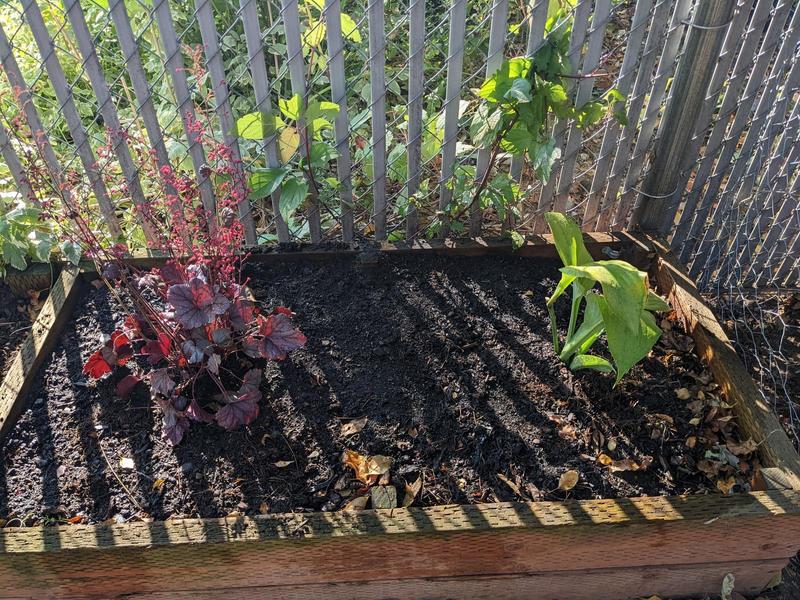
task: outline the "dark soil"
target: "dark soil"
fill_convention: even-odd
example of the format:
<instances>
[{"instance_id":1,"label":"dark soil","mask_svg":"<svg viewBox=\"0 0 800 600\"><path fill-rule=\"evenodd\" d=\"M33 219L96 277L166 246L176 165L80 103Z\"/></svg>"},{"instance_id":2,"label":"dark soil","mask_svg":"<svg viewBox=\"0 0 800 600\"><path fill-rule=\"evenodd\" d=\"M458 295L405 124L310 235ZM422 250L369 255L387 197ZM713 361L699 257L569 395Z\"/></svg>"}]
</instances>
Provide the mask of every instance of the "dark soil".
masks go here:
<instances>
[{"instance_id":1,"label":"dark soil","mask_svg":"<svg viewBox=\"0 0 800 600\"><path fill-rule=\"evenodd\" d=\"M23 304L11 292L9 288L4 282L0 280L0 374L4 374L7 367L13 358L14 354L30 330L30 317Z\"/></svg>"},{"instance_id":2,"label":"dark soil","mask_svg":"<svg viewBox=\"0 0 800 600\"><path fill-rule=\"evenodd\" d=\"M280 303L292 308L309 344L284 362L267 365L262 389L265 399L258 419L247 428L228 433L215 426L196 423L175 449L161 439L160 419L142 385L126 400L114 396L114 385L124 373L90 386L81 376L82 363L121 319L105 290L93 290L81 304L46 366L18 424L0 448L0 515L10 524L81 520L86 523L137 518L212 517L237 513L336 510L364 491L341 462L344 449L392 457L391 480L402 499L406 483L422 478L424 485L414 504L476 503L528 499L594 498L707 492L715 486L694 467L704 450L686 448L692 414L673 390L693 384L702 368L692 351L667 351L660 345L614 389L612 377L591 372L571 374L553 353L544 298L554 287L557 262L509 257L462 258L398 257L364 261L345 259L251 268L254 295L269 307ZM596 461L601 450L615 459L633 459L643 470L613 472ZM559 477L570 468L579 472L580 480L572 491L558 491ZM365 416L368 422L362 431L343 439L341 425ZM567 323L564 302L559 322Z\"/></svg>"}]
</instances>

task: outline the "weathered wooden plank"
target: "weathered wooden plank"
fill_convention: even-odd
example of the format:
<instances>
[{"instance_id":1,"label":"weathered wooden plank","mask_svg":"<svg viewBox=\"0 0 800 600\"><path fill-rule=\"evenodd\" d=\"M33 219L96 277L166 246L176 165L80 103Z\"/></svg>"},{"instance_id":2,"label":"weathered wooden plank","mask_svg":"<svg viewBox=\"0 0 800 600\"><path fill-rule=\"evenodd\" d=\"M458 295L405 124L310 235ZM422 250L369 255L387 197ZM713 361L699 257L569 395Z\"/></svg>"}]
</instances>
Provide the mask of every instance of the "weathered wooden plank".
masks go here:
<instances>
[{"instance_id":1,"label":"weathered wooden plank","mask_svg":"<svg viewBox=\"0 0 800 600\"><path fill-rule=\"evenodd\" d=\"M654 595L660 597L712 595L721 589L723 579L728 572L734 574L737 592L758 594L786 564L786 559L766 561L751 561L667 567L641 567L634 569L610 569L582 570L560 573L466 577L442 577L426 579L395 579L368 583L358 582L342 582L301 586L279 586L183 592L156 592L127 596L132 600L224 600L233 596L240 600L267 598L284 600L297 600L311 598L322 598L356 600L373 600L377 598L395 598L427 600L434 598L468 598L472 600L551 600L555 598L574 600L616 600Z\"/></svg>"},{"instance_id":2,"label":"weathered wooden plank","mask_svg":"<svg viewBox=\"0 0 800 600\"><path fill-rule=\"evenodd\" d=\"M409 72L407 108L408 118L408 134L406 146L407 162L407 172L406 193L409 200L418 192L421 169L421 157L423 117L424 73L425 13L425 0L411 0L409 8ZM418 212L415 204L410 202L406 218L406 240L412 240L416 238L418 225Z\"/></svg>"},{"instance_id":3,"label":"weathered wooden plank","mask_svg":"<svg viewBox=\"0 0 800 600\"><path fill-rule=\"evenodd\" d=\"M16 185L18 193L22 199L35 205L40 207L40 203L29 183L27 176L8 135L6 128L0 122L0 153L9 169Z\"/></svg>"},{"instance_id":4,"label":"weathered wooden plank","mask_svg":"<svg viewBox=\"0 0 800 600\"><path fill-rule=\"evenodd\" d=\"M598 66L601 55L606 27L610 19L612 5L611 0L597 0L594 7L586 50L581 69L577 72L585 77L578 81L575 97L575 106L579 107L591 100L594 87L594 77L589 76ZM578 153L583 137L583 129L578 128L573 121L569 126L561 167L558 177L556 195L554 201L554 210L564 213L569 208L569 194L573 181L573 176Z\"/></svg>"},{"instance_id":5,"label":"weathered wooden plank","mask_svg":"<svg viewBox=\"0 0 800 600\"><path fill-rule=\"evenodd\" d=\"M671 210L678 211L680 202L683 197L693 170L701 154L701 149L714 122L714 114L719 105L720 96L727 87L731 66L740 46L747 44L748 38L753 32L753 28L747 28L747 22L751 15L750 7L754 4L753 0L743 0L736 11L722 48L697 119L697 127L685 153L686 159L681 166L681 172L675 189L668 201ZM644 120L649 128L655 128L659 115L657 110L652 116L648 115ZM685 206L678 218L679 223L687 218L687 211L691 211L694 207ZM753 19L757 18L759 7L757 4L753 12ZM743 41L742 31L746 31ZM678 241L674 236L672 241Z\"/></svg>"},{"instance_id":6,"label":"weathered wooden plank","mask_svg":"<svg viewBox=\"0 0 800 600\"><path fill-rule=\"evenodd\" d=\"M175 96L182 119L184 131L187 137L189 153L198 183L202 202L205 209L210 215L216 215L216 201L212 184L207 173L205 152L199 135L193 128L197 120L191 93L188 86L185 66L178 37L175 28L168 0L153 0L154 11L165 55L165 66L171 77ZM211 223L213 228L215 222L212 218Z\"/></svg>"},{"instance_id":7,"label":"weathered wooden plank","mask_svg":"<svg viewBox=\"0 0 800 600\"><path fill-rule=\"evenodd\" d=\"M341 23L341 0L326 0L323 13L327 26L326 33L328 45L328 67L331 86L331 100L339 106L339 111L334 120L334 130L337 152L336 164L339 187L338 191L340 199L342 240L346 242L352 242L354 234L353 199L349 134L349 124L344 56L344 46Z\"/></svg>"},{"instance_id":8,"label":"weathered wooden plank","mask_svg":"<svg viewBox=\"0 0 800 600\"><path fill-rule=\"evenodd\" d=\"M386 240L386 101L385 56L386 37L385 30L384 0L368 0L367 11L369 34L369 62L371 93L370 99L372 134L371 143L373 175L372 185L375 240Z\"/></svg>"},{"instance_id":9,"label":"weathered wooden plank","mask_svg":"<svg viewBox=\"0 0 800 600\"><path fill-rule=\"evenodd\" d=\"M105 127L127 185L127 190L137 209L137 219L141 226L146 240L150 246L157 242L158 231L153 222L154 215L150 214L147 201L139 179L138 170L132 159L126 136L121 124L90 33L79 0L63 0L67 16L70 21L83 61L83 67L88 75L92 89L96 96L99 111L103 118Z\"/></svg>"},{"instance_id":10,"label":"weathered wooden plank","mask_svg":"<svg viewBox=\"0 0 800 600\"><path fill-rule=\"evenodd\" d=\"M564 152L565 139L568 123L567 119L556 119L553 136L556 148L560 151L561 157L554 162L551 175L541 188L537 204L536 214L532 224L534 232L539 233L545 230L546 226L543 216L545 212L551 209L553 205L558 173L565 157ZM572 19L569 46L567 57L569 61L571 73L577 72L581 63L582 52L587 32L592 3L588 0L581 0L576 4ZM577 92L574 80L568 80L566 93L574 98Z\"/></svg>"},{"instance_id":11,"label":"weathered wooden plank","mask_svg":"<svg viewBox=\"0 0 800 600\"><path fill-rule=\"evenodd\" d=\"M608 174L621 129L620 124L615 120L610 120L606 126L582 220L582 230L587 231L595 231L597 226L597 216L603 196ZM631 89L636 71L639 55L653 4L653 0L639 0L636 4L627 40L625 53L615 86L627 99ZM620 102L617 107L623 106Z\"/></svg>"},{"instance_id":12,"label":"weathered wooden plank","mask_svg":"<svg viewBox=\"0 0 800 600\"><path fill-rule=\"evenodd\" d=\"M485 79L490 77L502 66L508 16L508 0L495 0L492 7L488 51L485 63ZM482 148L478 150L476 172L476 186L483 179L489 167L490 153L489 148ZM472 237L480 235L482 224L483 213L479 203L475 203L471 208L469 233Z\"/></svg>"},{"instance_id":13,"label":"weathered wooden plank","mask_svg":"<svg viewBox=\"0 0 800 600\"><path fill-rule=\"evenodd\" d=\"M236 121L232 113L229 98L230 94L226 79L222 55L210 0L195 0L196 16L200 29L206 59L206 63L212 84L216 113L219 119L223 141L231 152L232 166L240 180L241 186L245 188L247 184L243 170L237 134L235 130ZM239 218L243 226L245 240L247 244L256 244L256 230L249 199L245 193L238 202L238 207Z\"/></svg>"},{"instance_id":14,"label":"weathered wooden plank","mask_svg":"<svg viewBox=\"0 0 800 600\"><path fill-rule=\"evenodd\" d=\"M366 587L385 580L516 575L575 576L575 571L658 568L673 571L694 564L708 566L708 547L714 547L712 564L725 565L743 559L781 565L800 547L800 491L773 490L725 497L720 495L452 506L343 513L314 513L92 526L9 528L0 531L0 576L6 584L4 591L48 590L51 597L77 596L113 596L122 594L213 589L229 587L288 586L359 582Z\"/></svg>"},{"instance_id":15,"label":"weathered wooden plank","mask_svg":"<svg viewBox=\"0 0 800 600\"><path fill-rule=\"evenodd\" d=\"M453 191L450 186L455 170L456 149L463 68L464 44L466 25L466 18L467 0L452 0L452 4L449 10L449 34L448 53L446 61L447 69L445 99L443 108L444 114L444 136L441 153L442 162L440 180L440 188L439 209L443 213L441 217L442 221L438 237L444 237L448 235L450 230L450 221L444 214L453 198Z\"/></svg>"},{"instance_id":16,"label":"weathered wooden plank","mask_svg":"<svg viewBox=\"0 0 800 600\"><path fill-rule=\"evenodd\" d=\"M116 239L122 236L122 231L112 203L97 165L97 161L86 131L82 123L73 99L71 88L67 81L55 50L55 46L45 24L38 4L33 0L22 0L24 14L33 34L52 87L60 105L63 116L69 130L82 165L88 178L111 237Z\"/></svg>"},{"instance_id":17,"label":"weathered wooden plank","mask_svg":"<svg viewBox=\"0 0 800 600\"><path fill-rule=\"evenodd\" d=\"M81 288L77 268L66 266L52 288L28 335L9 366L0 384L0 438L7 434L13 426L25 403L27 393L31 387L39 369L51 352L64 326L71 316L72 306L79 295ZM0 554L4 548L0 543Z\"/></svg>"},{"instance_id":18,"label":"weathered wooden plank","mask_svg":"<svg viewBox=\"0 0 800 600\"><path fill-rule=\"evenodd\" d=\"M152 93L145 74L139 53L139 45L134 35L125 4L125 0L109 0L109 10L115 26L117 39L124 57L125 67L132 85L138 106L134 106L136 113L142 120L159 169L172 169L162 132L152 98ZM171 184L164 182L165 192L169 195L176 195L176 191ZM183 217L183 207L179 205L178 210Z\"/></svg>"},{"instance_id":19,"label":"weathered wooden plank","mask_svg":"<svg viewBox=\"0 0 800 600\"><path fill-rule=\"evenodd\" d=\"M692 219L682 243L679 258L683 264L688 264L691 257L696 254L695 250L715 201L724 175L728 170L739 142L739 138L747 125L759 90L764 82L764 74L778 44L789 14L789 1L780 0L769 19L761 23L761 27L767 25L767 31L763 35L758 23L752 24L756 30L754 41L747 47L750 52L756 50L753 44L762 41L754 60L752 56L744 56L742 75L749 71L749 77L745 82L744 78L729 78L728 91L723 99L719 118L713 129L706 146L706 152L692 184L692 189L686 199L686 206L697 205L696 210L690 212ZM795 26L800 11L795 11ZM730 124L730 115L735 112L734 120ZM702 195L702 200L698 201L694 194ZM739 62L738 58L734 71L738 72ZM768 2L765 11L773 6ZM690 265L690 272L694 272L694 265Z\"/></svg>"},{"instance_id":20,"label":"weathered wooden plank","mask_svg":"<svg viewBox=\"0 0 800 600\"><path fill-rule=\"evenodd\" d=\"M729 403L733 404L739 427L747 437L751 437L759 444L760 454L765 466L779 468L793 489L800 490L800 457L779 422L771 407L759 392L751 377L737 355L729 339L711 310L703 300L689 275L663 243L651 242L660 259L656 274L660 289L678 315L686 330L694 339L698 355L705 361Z\"/></svg>"},{"instance_id":21,"label":"weathered wooden plank","mask_svg":"<svg viewBox=\"0 0 800 600\"><path fill-rule=\"evenodd\" d=\"M299 15L298 0L281 0L283 22L286 39L288 68L290 76L292 92L302 98L303 106L307 105L307 96L302 43ZM318 192L314 187L314 183L308 180L309 192L307 203L307 214L310 236L313 243L321 242L321 222ZM300 137L300 151L303 155L307 154L310 146L305 120L301 117L297 122L297 126Z\"/></svg>"},{"instance_id":22,"label":"weathered wooden plank","mask_svg":"<svg viewBox=\"0 0 800 600\"><path fill-rule=\"evenodd\" d=\"M668 83L677 67L677 59L684 30L684 25L688 20L692 2L680 2L676 7L666 33L655 76L647 94L647 103L642 121L628 160L627 171L624 177L624 185L620 196L616 201L616 210L610 225L610 229L621 229L626 225L638 193L636 188L646 161L646 154L650 150L652 138L661 113ZM617 184L622 181L622 177L615 180ZM613 190L615 196L619 188Z\"/></svg>"},{"instance_id":23,"label":"weathered wooden plank","mask_svg":"<svg viewBox=\"0 0 800 600\"><path fill-rule=\"evenodd\" d=\"M529 14L528 33L525 56L532 57L536 51L541 47L544 42L544 31L546 23L549 4L549 0L537 0ZM524 157L518 156L512 158L510 169L510 176L518 182L521 180L522 171L524 164Z\"/></svg>"},{"instance_id":24,"label":"weathered wooden plank","mask_svg":"<svg viewBox=\"0 0 800 600\"><path fill-rule=\"evenodd\" d=\"M248 60L256 101L256 110L270 115L273 109L270 97L270 84L267 72L256 0L240 0L241 17L248 54ZM280 212L280 190L276 190L271 196L271 203L278 241L284 243L289 242L289 234L287 225ZM267 166L271 168L280 168L277 145L276 134L265 131L265 137L263 143Z\"/></svg>"},{"instance_id":25,"label":"weathered wooden plank","mask_svg":"<svg viewBox=\"0 0 800 600\"><path fill-rule=\"evenodd\" d=\"M597 229L603 231L608 230L614 217L618 191L629 165L630 156L640 117L650 85L651 74L655 65L656 58L666 35L666 26L672 4L669 0L657 0L641 57L636 68L636 76L633 86L633 90L628 100L626 116L628 121L619 137L610 173L607 178L605 190L602 194L602 198L597 221ZM691 0L678 0L673 17L673 24L679 26L681 18L687 14L691 4Z\"/></svg>"}]
</instances>

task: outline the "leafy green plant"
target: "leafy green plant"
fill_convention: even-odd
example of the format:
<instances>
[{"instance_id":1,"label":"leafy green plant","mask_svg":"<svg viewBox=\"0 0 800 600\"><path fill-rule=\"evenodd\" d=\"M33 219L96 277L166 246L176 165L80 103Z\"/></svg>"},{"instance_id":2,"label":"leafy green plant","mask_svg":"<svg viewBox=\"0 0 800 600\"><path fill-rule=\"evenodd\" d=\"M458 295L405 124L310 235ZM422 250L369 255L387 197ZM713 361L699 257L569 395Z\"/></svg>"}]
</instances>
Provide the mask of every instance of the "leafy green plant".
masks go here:
<instances>
[{"instance_id":1,"label":"leafy green plant","mask_svg":"<svg viewBox=\"0 0 800 600\"><path fill-rule=\"evenodd\" d=\"M519 186L504 173L494 175L494 167L500 155L524 158L536 179L545 182L550 178L553 166L562 154L553 135L555 119L572 119L580 129L593 125L609 114L623 122L626 116L616 108L625 97L615 88L607 89L599 97L576 107L571 98L570 79L583 77L573 74L568 55L572 22L570 7L560 7L553 10L547 22L545 43L532 57L519 56L505 60L497 71L485 80L476 94L482 100L473 115L469 130L473 146L489 152L489 164L476 184L468 201L455 194L453 202L460 205L450 216L459 217L476 204L482 208L493 206L502 220L507 211L511 211L519 196Z\"/></svg>"},{"instance_id":2,"label":"leafy green plant","mask_svg":"<svg viewBox=\"0 0 800 600\"><path fill-rule=\"evenodd\" d=\"M49 262L51 253L56 248L56 241L50 226L42 218L42 211L34 206L18 205L0 216L0 277L5 277L7 270L9 266L21 271L26 269L30 262ZM80 258L80 248L70 242L65 242L59 246L64 256L73 263L77 263Z\"/></svg>"},{"instance_id":3,"label":"leafy green plant","mask_svg":"<svg viewBox=\"0 0 800 600\"><path fill-rule=\"evenodd\" d=\"M617 384L627 371L647 355L662 333L652 313L670 310L666 301L648 288L647 275L623 260L593 260L583 242L581 230L572 220L560 213L551 212L546 214L546 220L554 237L556 248L564 266L560 269L561 278L553 294L547 300L547 308L550 318L554 347L559 356L572 370L591 369L603 372L615 372ZM564 346L560 346L554 307L555 302L571 287L572 291L571 311ZM589 352L591 347L604 332L613 362ZM583 306L582 322L578 325L578 317ZM602 292L598 292L595 287L599 282Z\"/></svg>"},{"instance_id":4,"label":"leafy green plant","mask_svg":"<svg viewBox=\"0 0 800 600\"><path fill-rule=\"evenodd\" d=\"M280 213L288 223L310 193L318 196L324 192L333 192L339 183L336 179L319 175L337 155L333 139L323 133L333 130L333 120L340 110L337 103L312 99L305 103L299 94L279 101L279 113L272 111L248 113L237 120L237 135L241 138L260 141L275 136L282 167L253 168L249 174L250 200L261 200L280 190ZM306 135L300 135L303 127Z\"/></svg>"}]
</instances>

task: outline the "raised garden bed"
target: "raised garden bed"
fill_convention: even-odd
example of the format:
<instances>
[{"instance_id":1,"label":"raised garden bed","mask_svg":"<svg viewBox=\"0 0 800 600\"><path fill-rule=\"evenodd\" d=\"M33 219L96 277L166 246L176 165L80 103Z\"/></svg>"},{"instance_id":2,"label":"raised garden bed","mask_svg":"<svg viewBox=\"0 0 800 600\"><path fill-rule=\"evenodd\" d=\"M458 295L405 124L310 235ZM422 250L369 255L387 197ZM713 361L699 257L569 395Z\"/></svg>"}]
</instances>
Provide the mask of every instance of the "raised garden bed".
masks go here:
<instances>
[{"instance_id":1,"label":"raised garden bed","mask_svg":"<svg viewBox=\"0 0 800 600\"><path fill-rule=\"evenodd\" d=\"M4 463L0 479L0 509L20 520L0 531L0 597L254 597L298 598L326 594L341 598L422 597L579 598L667 597L715 592L727 572L735 573L738 591L758 592L800 547L800 459L741 366L717 322L681 274L650 240L593 236L592 253L619 252L650 271L675 310L674 333L616 389L599 375L571 375L552 352L542 302L554 285L555 251L546 239L531 242L515 255L504 245L473 243L359 254L343 250L258 255L251 262L252 287L259 299L291 305L309 341L308 347L269 372L262 387L268 405L246 431L193 430L175 450L162 444L144 393L122 400L113 396L113 382L87 388L78 376L83 356L117 317L100 292L65 271L37 325L26 360L19 359L3 384L0 411ZM674 390L704 378L699 360L690 352L671 351L684 340L683 327L732 408L741 440L752 438L760 447L747 464L761 467L751 492L724 496L693 467L702 451L683 444L692 416ZM343 449L390 456L398 494L422 477L423 489L410 508L353 512L339 510L362 493L339 460ZM637 470L613 470L596 459L600 450L636 464ZM568 468L581 473L576 487L559 491L559 478ZM363 429L347 435L341 427L365 417ZM68 520L91 524L41 526ZM121 468L124 456L133 460L132 469Z\"/></svg>"}]
</instances>

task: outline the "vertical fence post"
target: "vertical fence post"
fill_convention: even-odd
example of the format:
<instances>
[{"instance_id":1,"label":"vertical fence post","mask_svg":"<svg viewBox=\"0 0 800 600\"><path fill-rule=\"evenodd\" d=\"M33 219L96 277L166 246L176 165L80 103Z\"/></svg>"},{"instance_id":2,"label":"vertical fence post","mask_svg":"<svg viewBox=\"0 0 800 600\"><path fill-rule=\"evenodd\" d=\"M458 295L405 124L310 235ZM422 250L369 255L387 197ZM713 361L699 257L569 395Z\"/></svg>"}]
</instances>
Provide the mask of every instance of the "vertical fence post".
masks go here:
<instances>
[{"instance_id":1,"label":"vertical fence post","mask_svg":"<svg viewBox=\"0 0 800 600\"><path fill-rule=\"evenodd\" d=\"M666 107L660 128L660 133L653 152L654 157L631 219L631 227L661 235L669 231L679 203L670 201L681 178L681 169L688 159L684 150L689 146L722 45L736 6L731 0L700 0L696 8L687 38L684 54L680 60L672 86L672 92Z\"/></svg>"}]
</instances>

